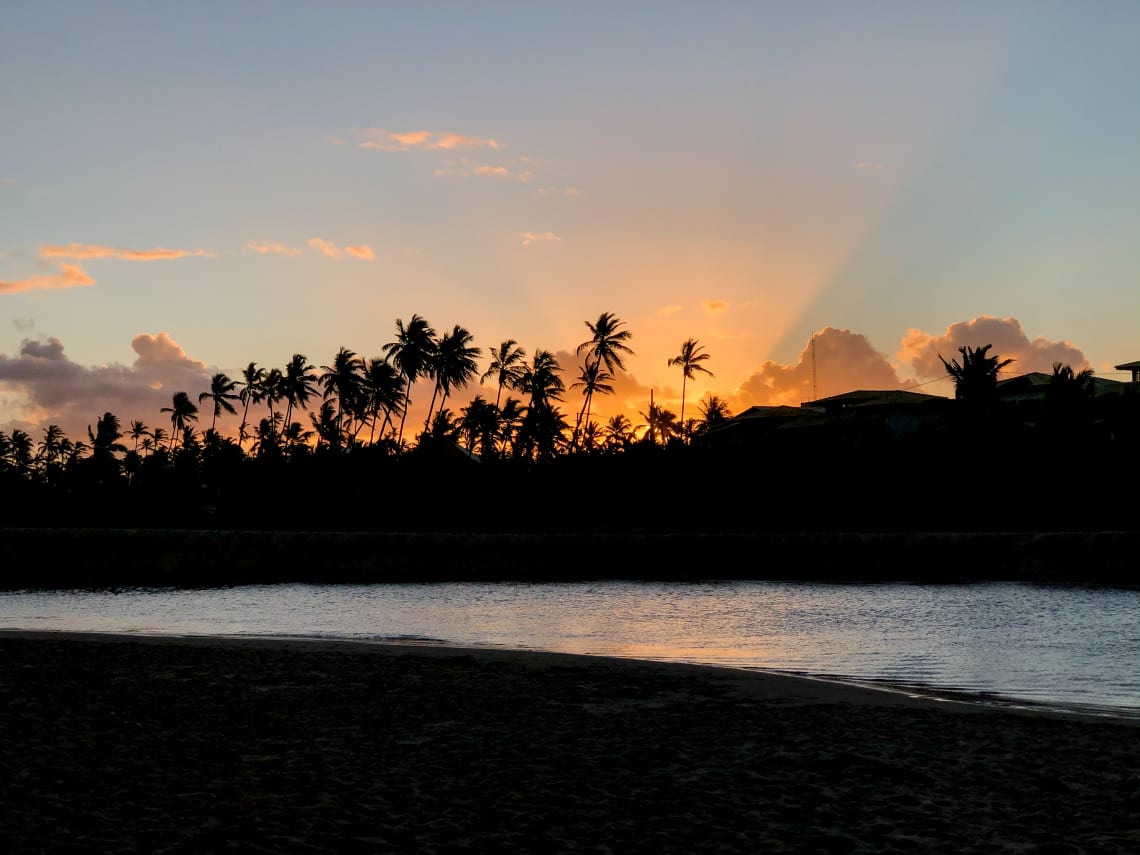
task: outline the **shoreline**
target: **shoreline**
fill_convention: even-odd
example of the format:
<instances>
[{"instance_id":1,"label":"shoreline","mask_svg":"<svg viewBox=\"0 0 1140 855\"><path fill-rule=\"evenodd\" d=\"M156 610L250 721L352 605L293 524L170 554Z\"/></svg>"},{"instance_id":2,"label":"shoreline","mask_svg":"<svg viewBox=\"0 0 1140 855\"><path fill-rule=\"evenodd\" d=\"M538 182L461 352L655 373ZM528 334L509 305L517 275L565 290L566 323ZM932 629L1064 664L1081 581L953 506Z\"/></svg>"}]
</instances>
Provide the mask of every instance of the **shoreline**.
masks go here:
<instances>
[{"instance_id":1,"label":"shoreline","mask_svg":"<svg viewBox=\"0 0 1140 855\"><path fill-rule=\"evenodd\" d=\"M9 562L0 577L0 590L114 587L202 587L293 582L352 583L472 581L594 581L610 579L672 581L703 579L787 581L956 583L982 581L1016 581L1046 584L1140 586L1134 558L1140 550L1140 531L879 532L629 533L456 533L130 529L0 528L0 554L35 560ZM605 556L585 562L581 556Z\"/></svg>"},{"instance_id":2,"label":"shoreline","mask_svg":"<svg viewBox=\"0 0 1140 855\"><path fill-rule=\"evenodd\" d=\"M1140 839L1140 747L1134 724L948 703L784 675L714 667L541 652L334 641L1 633L0 638L0 843L12 854L62 850L323 852L593 851L675 853L993 851L1132 852Z\"/></svg>"},{"instance_id":3,"label":"shoreline","mask_svg":"<svg viewBox=\"0 0 1140 855\"><path fill-rule=\"evenodd\" d=\"M578 660L616 667L627 665L683 669L703 669L734 676L742 681L776 679L790 682L773 684L767 691L774 692L798 690L801 695L826 699L830 702L859 704L876 702L945 710L997 712L1052 717L1070 721L1111 722L1140 726L1140 709L1043 701L928 685L917 685L832 675L803 673L778 669L558 651L535 648L519 648L425 639L361 639L321 636L194 634L144 632L9 629L0 627L0 641L9 638L29 641L63 639L101 643L168 643L209 646L215 644L333 652L339 650L397 655L407 653L428 657L470 656L491 661L508 661L519 665Z\"/></svg>"}]
</instances>

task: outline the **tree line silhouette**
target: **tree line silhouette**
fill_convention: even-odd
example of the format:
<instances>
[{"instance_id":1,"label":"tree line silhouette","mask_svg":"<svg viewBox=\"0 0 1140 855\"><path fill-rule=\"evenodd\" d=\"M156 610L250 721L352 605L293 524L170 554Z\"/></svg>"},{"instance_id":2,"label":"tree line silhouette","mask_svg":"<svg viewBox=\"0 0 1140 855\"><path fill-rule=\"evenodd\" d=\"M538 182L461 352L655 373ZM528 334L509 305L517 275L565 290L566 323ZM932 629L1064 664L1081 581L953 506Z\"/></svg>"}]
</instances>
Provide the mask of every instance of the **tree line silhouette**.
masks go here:
<instances>
[{"instance_id":1,"label":"tree line silhouette","mask_svg":"<svg viewBox=\"0 0 1140 855\"><path fill-rule=\"evenodd\" d=\"M485 371L471 332L458 324L440 334L420 315L396 322L395 337L370 359L342 346L327 365L316 366L297 352L282 369L249 363L237 379L216 372L196 402L181 389L161 411L170 428L104 413L87 432L87 441L69 439L58 425L47 425L38 441L20 428L0 435L0 507L9 525L408 530L668 530L1025 528L1093 523L1074 498L1110 487L1103 468L1090 465L1083 452L1122 455L1114 474L1132 470L1140 412L1135 388L1102 401L1095 394L1093 373L1056 364L1042 402L1033 413L1001 400L998 376L1013 361L989 354L992 345L959 348L960 359L942 360L956 390L943 415L902 436L875 420L836 420L811 430L771 431L731 443L717 442L732 416L723 398L708 393L698 405L699 418L685 418L687 381L706 373L710 356L696 339L688 338L666 363L683 374L680 416L650 400L638 426L620 413L600 423L593 416L595 396L614 394L613 380L633 352L632 335L621 319L606 311L586 324L590 336L576 347L579 374L568 386L551 350L526 351L512 338L489 350ZM935 507L897 501L922 471L937 481ZM452 393L476 381L496 388L493 402L478 394L456 413L447 405ZM413 390L428 380L432 391L422 428L407 425ZM236 438L222 435L216 426L223 414L241 418ZM984 511L1002 493L1009 508L1002 517ZM582 401L569 416L564 410L569 391L579 391Z\"/></svg>"}]
</instances>

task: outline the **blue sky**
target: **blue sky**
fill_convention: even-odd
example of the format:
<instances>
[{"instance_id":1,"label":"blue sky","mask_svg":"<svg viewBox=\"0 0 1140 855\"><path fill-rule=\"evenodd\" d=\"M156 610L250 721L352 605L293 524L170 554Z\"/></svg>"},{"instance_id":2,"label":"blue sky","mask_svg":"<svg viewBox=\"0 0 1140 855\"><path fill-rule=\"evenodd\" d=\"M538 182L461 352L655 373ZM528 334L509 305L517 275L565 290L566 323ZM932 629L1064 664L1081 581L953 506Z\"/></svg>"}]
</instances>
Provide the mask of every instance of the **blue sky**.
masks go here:
<instances>
[{"instance_id":1,"label":"blue sky","mask_svg":"<svg viewBox=\"0 0 1140 855\"><path fill-rule=\"evenodd\" d=\"M907 383L947 395L937 356L988 343L1022 370L1046 370L1058 358L1115 378L1112 365L1139 358L1140 168L1135 82L1140 79L1140 5L1132 3L365 3L17 3L4 11L0 103L6 129L0 151L0 425L86 424L110 408L123 418L158 419L156 402L221 370L236 376L248 362L282 366L295 351L325 365L341 345L373 357L393 335L395 319L424 314L439 331L461 323L488 349L505 338L563 353L567 376L586 321L614 311L633 331L635 356L608 407L637 416L650 394L677 410L681 378L665 363L690 336L707 346L714 375L690 387L689 400L716 391L740 409L754 403L797 403L809 396L808 342L817 334L818 395Z\"/></svg>"}]
</instances>

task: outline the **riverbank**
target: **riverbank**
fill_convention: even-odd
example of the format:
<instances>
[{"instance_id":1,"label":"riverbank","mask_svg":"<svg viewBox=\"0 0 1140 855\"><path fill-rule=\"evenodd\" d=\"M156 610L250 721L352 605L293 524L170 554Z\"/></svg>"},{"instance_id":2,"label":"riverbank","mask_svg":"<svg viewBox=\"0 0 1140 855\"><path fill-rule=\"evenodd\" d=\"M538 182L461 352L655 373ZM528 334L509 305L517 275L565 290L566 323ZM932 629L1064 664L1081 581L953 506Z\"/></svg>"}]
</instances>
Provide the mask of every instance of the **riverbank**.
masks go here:
<instances>
[{"instance_id":1,"label":"riverbank","mask_svg":"<svg viewBox=\"0 0 1140 855\"><path fill-rule=\"evenodd\" d=\"M1136 723L1007 711L968 704L942 703L818 681L693 666L507 651L270 640L173 639L2 633L0 645L0 840L6 852L78 851L201 852L235 848L263 852L391 851L830 852L999 851L1132 852L1140 841L1140 742Z\"/></svg>"},{"instance_id":2,"label":"riverbank","mask_svg":"<svg viewBox=\"0 0 1140 855\"><path fill-rule=\"evenodd\" d=\"M681 580L699 578L766 580L962 582L990 580L1140 586L1134 555L1140 553L1140 532L846 532L683 534L625 533L502 534L113 529L0 528L0 552L6 559L0 578L0 589L154 586L194 587L282 582L345 583L439 581L553 581L623 579Z\"/></svg>"}]
</instances>

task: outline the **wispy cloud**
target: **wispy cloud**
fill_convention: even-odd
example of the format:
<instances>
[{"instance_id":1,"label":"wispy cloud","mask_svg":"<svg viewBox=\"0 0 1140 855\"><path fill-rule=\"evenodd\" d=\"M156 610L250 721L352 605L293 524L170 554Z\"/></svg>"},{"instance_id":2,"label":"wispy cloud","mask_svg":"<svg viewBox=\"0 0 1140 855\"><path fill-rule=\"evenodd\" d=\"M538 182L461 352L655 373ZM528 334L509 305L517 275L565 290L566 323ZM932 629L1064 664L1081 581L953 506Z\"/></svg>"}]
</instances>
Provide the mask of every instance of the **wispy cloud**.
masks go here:
<instances>
[{"instance_id":1,"label":"wispy cloud","mask_svg":"<svg viewBox=\"0 0 1140 855\"><path fill-rule=\"evenodd\" d=\"M725 312L728 308L728 303L722 300L707 299L701 302L702 309L707 313L712 314L719 314Z\"/></svg>"},{"instance_id":2,"label":"wispy cloud","mask_svg":"<svg viewBox=\"0 0 1140 855\"><path fill-rule=\"evenodd\" d=\"M877 162L865 161L860 161L855 164L855 168L863 170L870 170L881 171L886 169L885 164Z\"/></svg>"},{"instance_id":3,"label":"wispy cloud","mask_svg":"<svg viewBox=\"0 0 1140 855\"><path fill-rule=\"evenodd\" d=\"M0 281L0 293L15 293L34 290L60 290L93 285L95 281L78 265L60 263L58 273L48 274L43 274L16 281Z\"/></svg>"},{"instance_id":4,"label":"wispy cloud","mask_svg":"<svg viewBox=\"0 0 1140 855\"><path fill-rule=\"evenodd\" d=\"M461 158L433 171L433 176L437 177L460 176L471 176L495 178L517 181L523 183L530 181L535 174L529 170L515 171L503 165L483 165L473 164L465 158Z\"/></svg>"},{"instance_id":5,"label":"wispy cloud","mask_svg":"<svg viewBox=\"0 0 1140 855\"><path fill-rule=\"evenodd\" d=\"M562 239L553 232L548 231L543 233L524 232L521 236L523 245L526 246L541 242L556 242Z\"/></svg>"},{"instance_id":6,"label":"wispy cloud","mask_svg":"<svg viewBox=\"0 0 1140 855\"><path fill-rule=\"evenodd\" d=\"M343 259L346 254L357 259L372 261L375 257L372 249L365 245L347 246L342 248L333 242L318 238L311 238L307 244L326 257L337 260Z\"/></svg>"},{"instance_id":7,"label":"wispy cloud","mask_svg":"<svg viewBox=\"0 0 1140 855\"><path fill-rule=\"evenodd\" d=\"M378 128L369 128L364 131L365 140L358 145L362 148L375 149L388 151L435 150L446 151L481 148L500 149L500 143L494 139L463 135L451 132L438 132L423 130L404 132L393 132Z\"/></svg>"},{"instance_id":8,"label":"wispy cloud","mask_svg":"<svg viewBox=\"0 0 1140 855\"><path fill-rule=\"evenodd\" d=\"M197 257L217 257L202 249L191 250L158 248L147 250L139 250L127 248L72 243L64 246L47 245L41 246L39 254L43 259L64 258L79 260L109 258L132 261L150 261L175 259L192 256Z\"/></svg>"},{"instance_id":9,"label":"wispy cloud","mask_svg":"<svg viewBox=\"0 0 1140 855\"><path fill-rule=\"evenodd\" d=\"M333 145L343 145L344 141L341 137L330 135L323 138L326 143Z\"/></svg>"},{"instance_id":10,"label":"wispy cloud","mask_svg":"<svg viewBox=\"0 0 1140 855\"><path fill-rule=\"evenodd\" d=\"M248 241L247 248L259 254L278 254L288 256L297 256L301 254L301 250L297 248L289 247L279 242L273 241L264 242Z\"/></svg>"},{"instance_id":11,"label":"wispy cloud","mask_svg":"<svg viewBox=\"0 0 1140 855\"><path fill-rule=\"evenodd\" d=\"M674 315L682 310L684 306L678 305L671 305L658 308L657 315L663 317Z\"/></svg>"}]
</instances>

